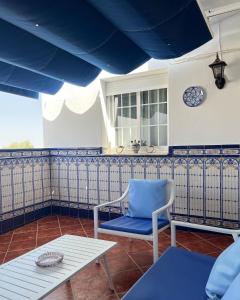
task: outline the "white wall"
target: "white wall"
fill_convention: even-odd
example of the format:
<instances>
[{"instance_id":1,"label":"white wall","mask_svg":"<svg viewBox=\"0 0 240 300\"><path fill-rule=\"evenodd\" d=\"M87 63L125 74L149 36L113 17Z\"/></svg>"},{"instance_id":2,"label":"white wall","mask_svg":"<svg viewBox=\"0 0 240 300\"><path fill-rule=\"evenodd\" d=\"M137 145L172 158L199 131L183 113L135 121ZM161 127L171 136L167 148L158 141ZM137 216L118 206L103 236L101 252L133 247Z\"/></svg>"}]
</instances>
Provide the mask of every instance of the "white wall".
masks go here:
<instances>
[{"instance_id":1,"label":"white wall","mask_svg":"<svg viewBox=\"0 0 240 300\"><path fill-rule=\"evenodd\" d=\"M233 144L240 144L240 119L239 115L240 111L240 15L222 21L220 29L222 50L226 52L223 57L227 64L225 72L227 81L224 89L220 90L215 86L212 72L208 65L214 61L215 57L215 51L219 51L218 34L218 26L214 27L215 39L194 53L194 55L200 55L201 58L190 59L185 62L169 64L169 95L170 113L169 118L170 128L169 133L170 145ZM188 107L183 103L182 96L185 89L193 85L198 85L203 87L206 92L206 98L203 104L195 108ZM208 53L214 53L209 56Z\"/></svg>"},{"instance_id":2,"label":"white wall","mask_svg":"<svg viewBox=\"0 0 240 300\"><path fill-rule=\"evenodd\" d=\"M102 144L103 123L102 112L97 89L94 82L90 87L85 89L74 86L65 86L62 91L53 97L44 95L42 100L43 114L44 144L45 147L94 147L101 146Z\"/></svg>"},{"instance_id":3,"label":"white wall","mask_svg":"<svg viewBox=\"0 0 240 300\"><path fill-rule=\"evenodd\" d=\"M220 25L221 45L224 59L228 65L226 69L226 85L224 89L218 90L214 83L212 72L208 65L214 61L216 52L219 51L219 29L218 24L213 24L214 39L205 45L179 59L167 61L160 61L152 60L143 66L141 70L168 69L169 107L169 145L230 144L240 143L240 61L240 14L222 20ZM56 95L54 102L52 97L43 99L44 131L44 143L46 147L106 146L108 142L106 138L107 132L103 120L104 110L102 111L99 99L96 95L96 82L84 89L76 89L74 93L70 90L66 92L63 100L62 95ZM182 96L185 89L193 85L198 85L204 88L207 95L203 104L195 108L189 108L183 103ZM110 74L106 76L114 76Z\"/></svg>"}]
</instances>

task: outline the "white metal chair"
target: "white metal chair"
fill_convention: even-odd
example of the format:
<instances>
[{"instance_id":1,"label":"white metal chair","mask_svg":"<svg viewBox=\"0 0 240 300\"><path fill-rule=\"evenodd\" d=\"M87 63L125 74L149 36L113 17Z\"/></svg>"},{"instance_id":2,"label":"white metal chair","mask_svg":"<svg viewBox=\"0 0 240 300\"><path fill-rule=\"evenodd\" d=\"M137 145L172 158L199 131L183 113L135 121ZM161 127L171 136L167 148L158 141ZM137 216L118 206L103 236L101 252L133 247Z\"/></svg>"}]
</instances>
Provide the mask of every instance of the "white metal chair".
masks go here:
<instances>
[{"instance_id":1,"label":"white metal chair","mask_svg":"<svg viewBox=\"0 0 240 300\"><path fill-rule=\"evenodd\" d=\"M122 236L139 239L153 241L153 261L156 262L158 258L158 233L164 230L169 227L171 222L170 215L170 209L175 199L175 185L173 180L167 180L167 197L166 204L153 212L152 215L152 219L131 218L124 216L106 222L99 225L98 214L100 209L105 206L110 206L120 202L123 212L125 212L125 208L124 201L128 195L129 185L123 195L119 199L102 204L94 207L94 237L98 239L98 233L102 233L115 235ZM165 211L167 218L163 221L159 221L158 216ZM136 233L136 230L133 230L132 226L133 227L138 228L140 233ZM141 230L141 225L144 229L144 234ZM125 228L119 228L123 226Z\"/></svg>"}]
</instances>

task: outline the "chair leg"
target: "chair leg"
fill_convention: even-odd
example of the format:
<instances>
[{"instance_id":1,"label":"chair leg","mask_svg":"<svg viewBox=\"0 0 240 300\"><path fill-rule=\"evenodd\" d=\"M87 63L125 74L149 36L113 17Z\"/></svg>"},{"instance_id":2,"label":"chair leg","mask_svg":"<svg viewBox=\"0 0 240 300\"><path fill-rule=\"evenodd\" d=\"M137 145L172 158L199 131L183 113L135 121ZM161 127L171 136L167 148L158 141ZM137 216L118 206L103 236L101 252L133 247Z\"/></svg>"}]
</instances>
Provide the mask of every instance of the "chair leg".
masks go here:
<instances>
[{"instance_id":1,"label":"chair leg","mask_svg":"<svg viewBox=\"0 0 240 300\"><path fill-rule=\"evenodd\" d=\"M96 228L94 228L94 238L97 239L98 239L98 232ZM96 258L95 263L99 265L100 263L99 259L97 259Z\"/></svg>"},{"instance_id":2,"label":"chair leg","mask_svg":"<svg viewBox=\"0 0 240 300\"><path fill-rule=\"evenodd\" d=\"M237 233L232 233L233 240L236 242L237 241L239 237Z\"/></svg>"},{"instance_id":3,"label":"chair leg","mask_svg":"<svg viewBox=\"0 0 240 300\"><path fill-rule=\"evenodd\" d=\"M158 250L158 238L156 239L155 237L153 240L153 263L155 263L158 259L158 253L159 255Z\"/></svg>"},{"instance_id":4,"label":"chair leg","mask_svg":"<svg viewBox=\"0 0 240 300\"><path fill-rule=\"evenodd\" d=\"M176 247L176 227L171 221L171 245L172 247Z\"/></svg>"}]
</instances>

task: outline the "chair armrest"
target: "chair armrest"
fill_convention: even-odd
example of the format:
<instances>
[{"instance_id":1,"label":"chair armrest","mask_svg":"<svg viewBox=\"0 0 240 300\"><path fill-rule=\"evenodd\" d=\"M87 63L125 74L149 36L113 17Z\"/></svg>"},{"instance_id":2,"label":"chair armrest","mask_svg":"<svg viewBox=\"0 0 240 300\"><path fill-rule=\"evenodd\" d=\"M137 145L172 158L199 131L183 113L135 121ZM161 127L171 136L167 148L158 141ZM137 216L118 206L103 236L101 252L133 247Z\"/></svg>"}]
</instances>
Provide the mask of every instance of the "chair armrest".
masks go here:
<instances>
[{"instance_id":1,"label":"chair armrest","mask_svg":"<svg viewBox=\"0 0 240 300\"><path fill-rule=\"evenodd\" d=\"M97 238L98 221L98 212L99 208L106 206L107 206L111 205L115 203L122 202L125 198L127 195L129 190L129 186L127 186L127 188L121 197L118 199L105 203L95 206L93 210L94 210L94 237Z\"/></svg>"},{"instance_id":2,"label":"chair armrest","mask_svg":"<svg viewBox=\"0 0 240 300\"><path fill-rule=\"evenodd\" d=\"M157 218L159 214L163 212L164 211L165 211L172 206L172 203L169 202L169 203L158 209L152 212L152 219L155 218Z\"/></svg>"},{"instance_id":3,"label":"chair armrest","mask_svg":"<svg viewBox=\"0 0 240 300\"><path fill-rule=\"evenodd\" d=\"M127 196L129 188L129 185L121 197L115 200L101 204L94 207L94 210L98 210L99 208L113 204L119 202L123 201L126 196Z\"/></svg>"},{"instance_id":4,"label":"chair armrest","mask_svg":"<svg viewBox=\"0 0 240 300\"><path fill-rule=\"evenodd\" d=\"M176 226L185 227L192 229L196 229L206 231L219 233L232 235L233 239L236 241L238 238L240 234L240 229L234 229L219 227L209 225L201 224L186 222L182 221L172 220L171 223L172 223L171 226L176 228Z\"/></svg>"}]
</instances>

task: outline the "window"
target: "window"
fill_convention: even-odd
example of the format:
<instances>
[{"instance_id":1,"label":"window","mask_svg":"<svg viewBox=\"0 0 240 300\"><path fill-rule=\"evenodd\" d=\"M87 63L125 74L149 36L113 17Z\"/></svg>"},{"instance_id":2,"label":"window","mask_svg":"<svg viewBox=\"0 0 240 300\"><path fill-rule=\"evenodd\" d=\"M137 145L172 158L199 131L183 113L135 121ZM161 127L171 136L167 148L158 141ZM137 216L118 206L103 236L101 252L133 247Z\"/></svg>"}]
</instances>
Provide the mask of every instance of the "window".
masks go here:
<instances>
[{"instance_id":1,"label":"window","mask_svg":"<svg viewBox=\"0 0 240 300\"><path fill-rule=\"evenodd\" d=\"M108 96L107 100L109 117L112 129L114 127L115 137L115 146L129 146L132 140L140 140L142 146L167 146L167 132L168 128L167 105L167 91L166 87L161 89L157 89L138 92L119 94L111 96Z\"/></svg>"}]
</instances>

